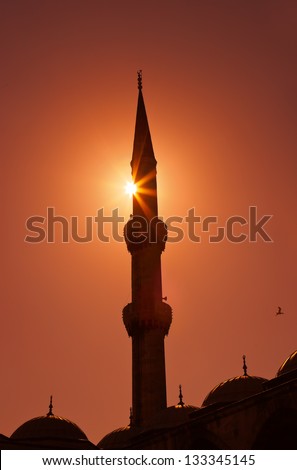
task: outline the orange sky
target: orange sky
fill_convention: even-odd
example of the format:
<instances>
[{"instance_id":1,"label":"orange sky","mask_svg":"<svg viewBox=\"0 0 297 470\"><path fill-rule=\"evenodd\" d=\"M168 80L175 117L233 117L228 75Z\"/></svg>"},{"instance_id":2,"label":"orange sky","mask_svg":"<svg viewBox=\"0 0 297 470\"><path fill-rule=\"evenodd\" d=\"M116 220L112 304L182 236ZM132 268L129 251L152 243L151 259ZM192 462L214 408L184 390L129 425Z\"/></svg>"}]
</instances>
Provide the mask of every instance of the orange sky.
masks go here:
<instances>
[{"instance_id":1,"label":"orange sky","mask_svg":"<svg viewBox=\"0 0 297 470\"><path fill-rule=\"evenodd\" d=\"M166 345L168 405L178 402L178 385L182 383L185 403L199 406L211 388L223 380L242 373L242 355L246 354L249 374L272 378L283 360L296 349L296 146L296 77L297 6L295 0L188 0L139 1L133 0L11 0L0 5L1 63L0 85L1 101L1 212L2 216L1 247L1 352L0 433L9 435L26 420L46 413L50 395L54 394L54 412L75 421L95 444L107 432L127 424L131 402L131 344L122 322L122 309L130 300L130 256L124 243L94 241L86 244L62 243L58 232L56 243L27 244L23 241L26 235L25 220L32 215L46 216L46 207L54 207L56 214L66 217L78 216L82 232L84 216L94 216L101 207L108 216L115 207L127 218L131 211L131 201L124 192L125 182L129 180L137 97L136 69L143 68L143 90L158 168L159 213L163 216L185 216L191 207L202 217L217 215L222 225L232 215L248 216L248 206L257 206L259 216L273 215L266 228L274 243L256 242L210 244L205 237L200 244L186 238L181 242L168 244L162 257L163 291L173 309L173 322ZM278 304L287 314L275 317Z\"/></svg>"}]
</instances>

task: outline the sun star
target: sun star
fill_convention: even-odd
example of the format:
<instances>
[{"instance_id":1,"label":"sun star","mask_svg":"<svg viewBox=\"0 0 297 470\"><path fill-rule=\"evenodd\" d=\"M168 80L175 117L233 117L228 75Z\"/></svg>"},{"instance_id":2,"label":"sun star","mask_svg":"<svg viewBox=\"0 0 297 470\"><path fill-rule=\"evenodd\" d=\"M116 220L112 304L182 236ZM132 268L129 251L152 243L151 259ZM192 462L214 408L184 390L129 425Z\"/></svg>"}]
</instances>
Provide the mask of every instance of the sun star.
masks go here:
<instances>
[{"instance_id":1,"label":"sun star","mask_svg":"<svg viewBox=\"0 0 297 470\"><path fill-rule=\"evenodd\" d=\"M132 182L127 182L127 183L125 187L125 191L131 198L132 196L132 195L136 194L137 190L137 186Z\"/></svg>"}]
</instances>

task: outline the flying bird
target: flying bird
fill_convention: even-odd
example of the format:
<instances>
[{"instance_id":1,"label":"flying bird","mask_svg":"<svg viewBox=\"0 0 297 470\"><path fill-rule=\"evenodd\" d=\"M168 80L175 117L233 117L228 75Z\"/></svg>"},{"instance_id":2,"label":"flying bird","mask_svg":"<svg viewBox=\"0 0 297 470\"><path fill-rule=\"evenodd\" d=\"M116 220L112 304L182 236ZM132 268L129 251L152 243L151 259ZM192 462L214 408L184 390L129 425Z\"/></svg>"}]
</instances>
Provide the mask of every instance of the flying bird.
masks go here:
<instances>
[{"instance_id":1,"label":"flying bird","mask_svg":"<svg viewBox=\"0 0 297 470\"><path fill-rule=\"evenodd\" d=\"M279 305L278 310L276 313L276 315L279 315L284 314L284 313Z\"/></svg>"}]
</instances>

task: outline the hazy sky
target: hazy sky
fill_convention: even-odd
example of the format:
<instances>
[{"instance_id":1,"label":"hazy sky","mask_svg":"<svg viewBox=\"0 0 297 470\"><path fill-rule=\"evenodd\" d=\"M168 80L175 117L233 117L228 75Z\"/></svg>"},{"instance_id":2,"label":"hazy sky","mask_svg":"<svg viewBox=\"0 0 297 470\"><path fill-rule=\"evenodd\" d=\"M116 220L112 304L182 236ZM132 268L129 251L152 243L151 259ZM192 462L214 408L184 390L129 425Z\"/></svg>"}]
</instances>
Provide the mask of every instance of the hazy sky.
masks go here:
<instances>
[{"instance_id":1,"label":"hazy sky","mask_svg":"<svg viewBox=\"0 0 297 470\"><path fill-rule=\"evenodd\" d=\"M54 412L75 421L95 444L106 433L128 423L131 400L131 344L122 322L122 308L131 300L130 256L123 242L104 243L95 236L91 243L62 243L61 229L57 228L55 243L25 243L27 218L35 215L45 217L50 206L58 216L78 216L80 232L83 236L85 216L95 216L101 207L107 217L115 207L127 219L131 211L131 201L123 189L129 179L137 100L137 69L143 69L143 90L158 169L159 213L165 218L173 216L185 217L192 207L198 217L217 216L221 227L234 215L248 218L250 205L257 207L257 216L272 215L265 228L273 242L265 242L259 235L255 241L209 243L209 233L201 233L201 226L195 226L201 242L193 242L186 236L179 243L168 243L162 257L163 291L173 309L173 322L166 344L168 405L178 403L178 385L182 383L185 403L200 406L207 393L219 382L242 373L242 354L246 354L249 374L272 378L285 358L297 348L296 285L296 154L297 4L295 0L124 0L2 0L0 7L1 65L0 82L1 104L1 305L1 356L0 433L10 435L23 421L47 413L50 394L54 394ZM247 226L236 225L235 234L248 234ZM275 316L279 304L287 314Z\"/></svg>"}]
</instances>

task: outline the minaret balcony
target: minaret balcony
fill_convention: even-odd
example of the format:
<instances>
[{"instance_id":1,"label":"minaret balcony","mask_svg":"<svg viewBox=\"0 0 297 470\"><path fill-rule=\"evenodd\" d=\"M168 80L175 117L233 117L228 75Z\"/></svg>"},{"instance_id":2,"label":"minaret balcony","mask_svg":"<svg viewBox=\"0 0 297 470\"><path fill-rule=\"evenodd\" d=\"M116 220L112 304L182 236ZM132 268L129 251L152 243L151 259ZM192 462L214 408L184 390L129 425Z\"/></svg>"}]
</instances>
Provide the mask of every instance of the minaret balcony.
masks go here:
<instances>
[{"instance_id":1,"label":"minaret balcony","mask_svg":"<svg viewBox=\"0 0 297 470\"><path fill-rule=\"evenodd\" d=\"M145 305L137 305L133 303L130 303L125 306L123 310L123 321L129 336L132 336L136 333L142 330L155 329L163 330L162 331L164 335L168 335L169 330L172 320L172 309L169 304L163 302L159 302L152 307Z\"/></svg>"},{"instance_id":2,"label":"minaret balcony","mask_svg":"<svg viewBox=\"0 0 297 470\"><path fill-rule=\"evenodd\" d=\"M150 220L145 217L135 215L131 217L124 227L124 236L127 247L130 253L146 248L149 246L153 247L154 246L158 248L160 252L164 251L167 238L167 226L162 220L157 217L154 217Z\"/></svg>"}]
</instances>

